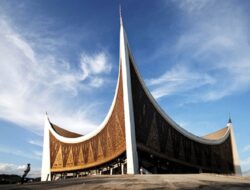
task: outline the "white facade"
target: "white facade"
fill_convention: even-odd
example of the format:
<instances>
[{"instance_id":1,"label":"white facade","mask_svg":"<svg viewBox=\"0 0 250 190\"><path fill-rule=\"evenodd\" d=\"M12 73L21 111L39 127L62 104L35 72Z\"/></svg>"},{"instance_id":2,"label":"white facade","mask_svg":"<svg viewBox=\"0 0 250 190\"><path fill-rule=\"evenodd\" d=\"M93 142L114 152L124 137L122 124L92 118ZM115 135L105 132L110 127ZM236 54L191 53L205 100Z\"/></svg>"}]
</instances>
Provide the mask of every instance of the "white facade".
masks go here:
<instances>
[{"instance_id":1,"label":"white facade","mask_svg":"<svg viewBox=\"0 0 250 190\"><path fill-rule=\"evenodd\" d=\"M233 161L234 165L235 175L239 175L241 176L242 174L240 165L240 161L238 152L235 138L233 126L230 118L230 122L227 123L227 127L229 128L230 132L231 144L233 157Z\"/></svg>"},{"instance_id":2,"label":"white facade","mask_svg":"<svg viewBox=\"0 0 250 190\"><path fill-rule=\"evenodd\" d=\"M123 90L124 111L125 119L125 130L126 144L127 166L127 174L139 174L138 157L136 145L135 129L133 104L131 86L130 68L129 55L128 44L125 31L123 26L123 22L121 17L120 20L120 60L122 67Z\"/></svg>"},{"instance_id":3,"label":"white facade","mask_svg":"<svg viewBox=\"0 0 250 190\"><path fill-rule=\"evenodd\" d=\"M41 177L41 181L51 181L50 161L50 143L49 134L49 130L51 127L49 120L46 113L46 115L44 121L44 134L43 151L42 160Z\"/></svg>"}]
</instances>

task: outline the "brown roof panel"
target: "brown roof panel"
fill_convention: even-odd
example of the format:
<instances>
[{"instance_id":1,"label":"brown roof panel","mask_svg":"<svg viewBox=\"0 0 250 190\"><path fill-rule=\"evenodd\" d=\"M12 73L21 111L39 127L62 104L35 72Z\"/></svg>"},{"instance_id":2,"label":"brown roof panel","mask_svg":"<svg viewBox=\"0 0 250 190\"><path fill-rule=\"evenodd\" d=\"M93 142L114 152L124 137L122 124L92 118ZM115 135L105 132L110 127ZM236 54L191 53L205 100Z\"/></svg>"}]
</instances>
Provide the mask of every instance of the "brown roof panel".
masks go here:
<instances>
[{"instance_id":1,"label":"brown roof panel","mask_svg":"<svg viewBox=\"0 0 250 190\"><path fill-rule=\"evenodd\" d=\"M82 135L77 133L71 132L60 127L52 123L50 123L53 128L55 131L55 132L64 137L73 138L79 137L84 135Z\"/></svg>"},{"instance_id":2,"label":"brown roof panel","mask_svg":"<svg viewBox=\"0 0 250 190\"><path fill-rule=\"evenodd\" d=\"M222 138L226 133L228 131L228 127L226 127L224 128L219 130L215 132L208 134L202 137L205 139L214 140L216 140Z\"/></svg>"}]
</instances>

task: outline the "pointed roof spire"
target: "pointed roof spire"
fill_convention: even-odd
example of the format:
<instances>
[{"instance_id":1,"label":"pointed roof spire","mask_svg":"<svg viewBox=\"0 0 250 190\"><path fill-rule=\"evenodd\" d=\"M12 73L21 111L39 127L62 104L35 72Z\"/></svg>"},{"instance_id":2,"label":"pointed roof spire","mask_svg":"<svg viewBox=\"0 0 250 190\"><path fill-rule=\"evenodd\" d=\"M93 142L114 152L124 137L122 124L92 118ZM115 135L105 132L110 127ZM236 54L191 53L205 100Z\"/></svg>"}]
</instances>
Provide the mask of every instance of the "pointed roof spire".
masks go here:
<instances>
[{"instance_id":1,"label":"pointed roof spire","mask_svg":"<svg viewBox=\"0 0 250 190\"><path fill-rule=\"evenodd\" d=\"M49 120L49 117L47 111L45 113L46 118Z\"/></svg>"},{"instance_id":2,"label":"pointed roof spire","mask_svg":"<svg viewBox=\"0 0 250 190\"><path fill-rule=\"evenodd\" d=\"M229 112L229 118L228 123L232 123L231 116Z\"/></svg>"},{"instance_id":3,"label":"pointed roof spire","mask_svg":"<svg viewBox=\"0 0 250 190\"><path fill-rule=\"evenodd\" d=\"M120 25L123 25L122 14L121 4L120 6L119 4L119 9L120 21Z\"/></svg>"}]
</instances>

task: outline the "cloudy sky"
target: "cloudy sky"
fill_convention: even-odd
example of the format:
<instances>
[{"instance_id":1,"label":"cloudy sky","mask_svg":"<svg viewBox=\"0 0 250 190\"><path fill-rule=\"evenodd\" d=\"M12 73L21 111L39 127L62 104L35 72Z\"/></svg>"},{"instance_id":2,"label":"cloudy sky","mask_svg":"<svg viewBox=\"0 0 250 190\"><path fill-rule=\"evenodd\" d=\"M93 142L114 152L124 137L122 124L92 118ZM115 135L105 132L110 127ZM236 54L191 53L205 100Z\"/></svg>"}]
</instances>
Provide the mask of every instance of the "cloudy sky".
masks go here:
<instances>
[{"instance_id":1,"label":"cloudy sky","mask_svg":"<svg viewBox=\"0 0 250 190\"><path fill-rule=\"evenodd\" d=\"M226 1L204 0L164 0L152 1L148 0L140 1L129 0L85 1L68 1L54 0L50 1L12 0L0 0L0 7L0 167L0 173L16 173L21 174L25 165L30 162L32 169L29 176L38 176L40 172L42 151L44 114L48 112L51 121L69 130L85 134L96 128L103 120L111 104L114 94L118 72L119 54L119 19L118 6L122 5L124 22L131 48L140 71L150 91L165 111L178 123L184 128L197 135L202 135L225 127L230 113L232 118L243 171L250 171L250 128L249 124L250 112L250 2L246 0L238 1L230 0Z\"/></svg>"}]
</instances>

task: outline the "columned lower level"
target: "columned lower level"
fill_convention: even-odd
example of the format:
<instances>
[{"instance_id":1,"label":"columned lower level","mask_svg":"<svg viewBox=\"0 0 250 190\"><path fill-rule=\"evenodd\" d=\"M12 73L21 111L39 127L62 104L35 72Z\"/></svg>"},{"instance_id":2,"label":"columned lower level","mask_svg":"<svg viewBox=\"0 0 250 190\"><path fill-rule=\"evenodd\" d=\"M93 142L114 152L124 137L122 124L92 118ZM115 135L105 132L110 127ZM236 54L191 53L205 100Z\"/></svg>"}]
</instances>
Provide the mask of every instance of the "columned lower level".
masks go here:
<instances>
[{"instance_id":1,"label":"columned lower level","mask_svg":"<svg viewBox=\"0 0 250 190\"><path fill-rule=\"evenodd\" d=\"M125 153L113 160L104 164L97 166L84 169L75 170L69 171L52 171L51 174L51 180L63 179L70 178L75 178L87 176L92 175L122 175L127 174L127 164L126 155Z\"/></svg>"}]
</instances>

